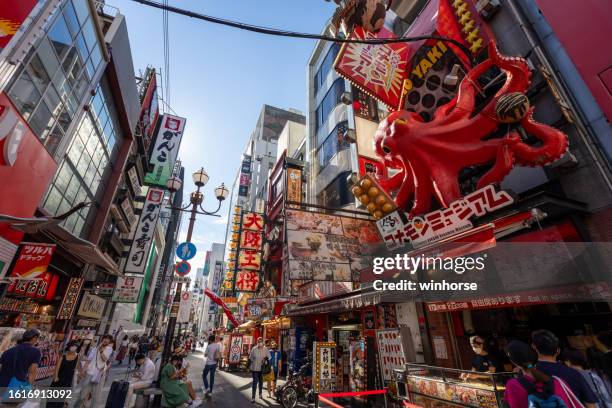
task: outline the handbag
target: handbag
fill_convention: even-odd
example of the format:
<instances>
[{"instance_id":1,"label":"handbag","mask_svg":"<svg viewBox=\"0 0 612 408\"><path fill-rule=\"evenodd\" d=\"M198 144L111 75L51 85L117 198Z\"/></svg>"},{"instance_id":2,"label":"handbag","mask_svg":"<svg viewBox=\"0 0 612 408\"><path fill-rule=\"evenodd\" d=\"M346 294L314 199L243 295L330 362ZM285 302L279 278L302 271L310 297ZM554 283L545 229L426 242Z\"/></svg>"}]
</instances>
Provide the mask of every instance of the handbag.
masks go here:
<instances>
[{"instance_id":1,"label":"handbag","mask_svg":"<svg viewBox=\"0 0 612 408\"><path fill-rule=\"evenodd\" d=\"M261 371L263 375L266 375L270 373L272 369L268 359L266 357L262 363Z\"/></svg>"},{"instance_id":2,"label":"handbag","mask_svg":"<svg viewBox=\"0 0 612 408\"><path fill-rule=\"evenodd\" d=\"M553 376L554 379L557 380L563 390L568 398L569 402L570 402L571 406L570 408L585 408L584 406L565 382L561 379L559 377Z\"/></svg>"}]
</instances>

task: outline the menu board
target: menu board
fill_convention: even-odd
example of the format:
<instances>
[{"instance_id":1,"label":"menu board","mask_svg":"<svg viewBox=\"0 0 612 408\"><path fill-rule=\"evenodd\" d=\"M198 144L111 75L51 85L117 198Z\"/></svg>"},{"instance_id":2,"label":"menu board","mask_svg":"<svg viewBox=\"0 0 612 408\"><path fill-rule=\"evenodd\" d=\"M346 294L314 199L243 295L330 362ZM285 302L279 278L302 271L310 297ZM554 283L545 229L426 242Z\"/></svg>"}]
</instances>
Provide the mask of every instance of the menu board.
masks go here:
<instances>
[{"instance_id":1,"label":"menu board","mask_svg":"<svg viewBox=\"0 0 612 408\"><path fill-rule=\"evenodd\" d=\"M393 380L393 370L403 368L405 363L404 353L400 334L398 329L388 329L386 330L377 330L376 334L380 364L383 381L387 382Z\"/></svg>"},{"instance_id":2,"label":"menu board","mask_svg":"<svg viewBox=\"0 0 612 408\"><path fill-rule=\"evenodd\" d=\"M336 344L333 342L314 342L314 357L315 355L313 370L313 384L315 391L319 393L324 392L336 391Z\"/></svg>"},{"instance_id":3,"label":"menu board","mask_svg":"<svg viewBox=\"0 0 612 408\"><path fill-rule=\"evenodd\" d=\"M422 377L409 376L407 381L408 389L412 392L440 399L461 404L465 406L483 408L489 408L498 407L497 402L496 395L493 389L485 384L475 383L470 383L470 386L464 386L460 384L450 383L439 380Z\"/></svg>"},{"instance_id":4,"label":"menu board","mask_svg":"<svg viewBox=\"0 0 612 408\"><path fill-rule=\"evenodd\" d=\"M350 364L349 383L350 391L355 392L363 391L367 389L366 376L365 342L363 338L361 339L351 340L349 347L349 356Z\"/></svg>"}]
</instances>

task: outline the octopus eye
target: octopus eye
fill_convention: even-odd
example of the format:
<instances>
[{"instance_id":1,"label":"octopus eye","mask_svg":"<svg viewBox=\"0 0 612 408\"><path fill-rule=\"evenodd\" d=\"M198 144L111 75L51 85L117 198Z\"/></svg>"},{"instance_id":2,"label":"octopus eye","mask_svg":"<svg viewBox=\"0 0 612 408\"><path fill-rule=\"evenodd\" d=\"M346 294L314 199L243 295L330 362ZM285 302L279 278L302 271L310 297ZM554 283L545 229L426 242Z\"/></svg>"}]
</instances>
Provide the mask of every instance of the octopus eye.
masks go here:
<instances>
[{"instance_id":1,"label":"octopus eye","mask_svg":"<svg viewBox=\"0 0 612 408\"><path fill-rule=\"evenodd\" d=\"M385 154L389 154L391 153L391 149L388 147L384 145L383 144L382 149Z\"/></svg>"}]
</instances>

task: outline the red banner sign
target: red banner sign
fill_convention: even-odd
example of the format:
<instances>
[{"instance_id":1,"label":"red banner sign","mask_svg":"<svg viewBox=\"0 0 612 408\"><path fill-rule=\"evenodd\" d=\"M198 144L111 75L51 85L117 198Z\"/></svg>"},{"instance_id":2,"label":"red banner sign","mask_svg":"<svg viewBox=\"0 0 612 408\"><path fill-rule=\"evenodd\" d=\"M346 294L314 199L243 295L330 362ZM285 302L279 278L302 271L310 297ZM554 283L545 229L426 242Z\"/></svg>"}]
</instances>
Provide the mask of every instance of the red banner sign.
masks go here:
<instances>
[{"instance_id":1,"label":"red banner sign","mask_svg":"<svg viewBox=\"0 0 612 408\"><path fill-rule=\"evenodd\" d=\"M9 277L24 279L42 279L47 272L47 269L56 247L56 244L34 243L22 243L15 265Z\"/></svg>"},{"instance_id":2,"label":"red banner sign","mask_svg":"<svg viewBox=\"0 0 612 408\"><path fill-rule=\"evenodd\" d=\"M342 76L358 87L395 110L399 105L403 82L407 75L409 46L404 43L390 43L388 44L348 44L344 45L336 61L335 69ZM355 39L372 39L395 38L393 33L384 28L377 34L365 33L362 27L357 27L350 38Z\"/></svg>"},{"instance_id":3,"label":"red banner sign","mask_svg":"<svg viewBox=\"0 0 612 408\"><path fill-rule=\"evenodd\" d=\"M9 42L37 3L37 0L4 0L0 9L0 48L6 47Z\"/></svg>"},{"instance_id":4,"label":"red banner sign","mask_svg":"<svg viewBox=\"0 0 612 408\"><path fill-rule=\"evenodd\" d=\"M255 292L259 289L261 279L260 272L256 271L243 270L239 270L236 275L236 282L235 287L236 291L241 292Z\"/></svg>"}]
</instances>

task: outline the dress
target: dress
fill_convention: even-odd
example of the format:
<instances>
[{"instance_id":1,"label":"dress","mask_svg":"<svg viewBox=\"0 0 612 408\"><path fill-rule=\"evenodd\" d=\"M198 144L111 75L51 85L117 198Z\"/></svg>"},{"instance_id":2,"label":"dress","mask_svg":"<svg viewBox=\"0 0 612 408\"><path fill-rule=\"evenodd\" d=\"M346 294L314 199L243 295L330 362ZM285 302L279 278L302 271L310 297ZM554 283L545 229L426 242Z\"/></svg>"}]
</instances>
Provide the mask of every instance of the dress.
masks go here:
<instances>
[{"instance_id":1,"label":"dress","mask_svg":"<svg viewBox=\"0 0 612 408\"><path fill-rule=\"evenodd\" d=\"M68 360L65 354L62 358L57 376L58 380L51 383L50 387L67 388L72 388L73 384L74 376L78 360L77 356L72 360ZM58 401L54 401L50 402L47 402L46 407L49 408L60 408L64 407L64 402Z\"/></svg>"},{"instance_id":2,"label":"dress","mask_svg":"<svg viewBox=\"0 0 612 408\"><path fill-rule=\"evenodd\" d=\"M187 385L179 380L170 378L176 370L172 364L168 363L164 367L162 371L160 385L166 405L170 407L177 407L185 403L189 400L189 395Z\"/></svg>"}]
</instances>

